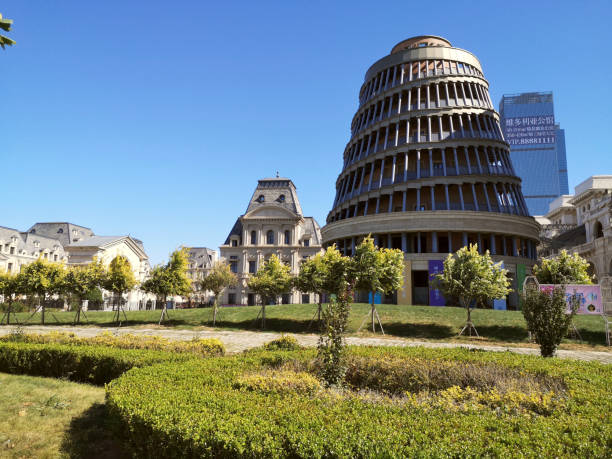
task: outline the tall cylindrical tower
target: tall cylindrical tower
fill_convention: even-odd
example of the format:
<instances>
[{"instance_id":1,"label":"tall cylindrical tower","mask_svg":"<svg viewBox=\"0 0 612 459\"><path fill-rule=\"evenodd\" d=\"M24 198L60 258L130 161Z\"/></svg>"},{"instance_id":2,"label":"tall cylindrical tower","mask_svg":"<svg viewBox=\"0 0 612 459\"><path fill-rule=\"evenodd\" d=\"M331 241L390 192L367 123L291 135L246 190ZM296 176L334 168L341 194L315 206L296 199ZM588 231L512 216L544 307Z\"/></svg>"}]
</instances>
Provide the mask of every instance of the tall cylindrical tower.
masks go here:
<instances>
[{"instance_id":1,"label":"tall cylindrical tower","mask_svg":"<svg viewBox=\"0 0 612 459\"><path fill-rule=\"evenodd\" d=\"M499 117L489 97L488 85L478 59L468 51L452 47L446 39L433 36L418 36L401 42L392 49L390 54L373 64L366 73L359 95L359 107L351 123L351 138L345 149L342 171L337 179L335 200L322 234L325 245L335 243L346 254L351 254L360 238L371 233L379 246L403 249L407 263L407 290L397 302L431 303L430 272L450 252L470 243L477 243L482 250L489 250L495 259L502 260L515 278L515 288L536 259L539 225L529 216L521 190L521 181L515 174L499 123Z\"/></svg>"}]
</instances>

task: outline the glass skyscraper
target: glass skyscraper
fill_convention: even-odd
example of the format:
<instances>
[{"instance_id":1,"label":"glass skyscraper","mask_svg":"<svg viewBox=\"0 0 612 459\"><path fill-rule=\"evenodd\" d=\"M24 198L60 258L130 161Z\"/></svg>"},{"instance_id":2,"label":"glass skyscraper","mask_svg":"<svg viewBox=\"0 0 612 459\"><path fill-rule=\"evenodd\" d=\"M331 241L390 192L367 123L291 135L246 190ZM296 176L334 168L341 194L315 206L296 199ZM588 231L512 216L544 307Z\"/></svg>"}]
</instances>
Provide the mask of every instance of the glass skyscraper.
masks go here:
<instances>
[{"instance_id":1,"label":"glass skyscraper","mask_svg":"<svg viewBox=\"0 0 612 459\"><path fill-rule=\"evenodd\" d=\"M518 176L522 179L522 191L531 215L545 215L548 211L549 203L561 194L569 194L564 130L555 122L552 92L533 92L502 96L499 109L504 135L511 148L511 159Z\"/></svg>"}]
</instances>

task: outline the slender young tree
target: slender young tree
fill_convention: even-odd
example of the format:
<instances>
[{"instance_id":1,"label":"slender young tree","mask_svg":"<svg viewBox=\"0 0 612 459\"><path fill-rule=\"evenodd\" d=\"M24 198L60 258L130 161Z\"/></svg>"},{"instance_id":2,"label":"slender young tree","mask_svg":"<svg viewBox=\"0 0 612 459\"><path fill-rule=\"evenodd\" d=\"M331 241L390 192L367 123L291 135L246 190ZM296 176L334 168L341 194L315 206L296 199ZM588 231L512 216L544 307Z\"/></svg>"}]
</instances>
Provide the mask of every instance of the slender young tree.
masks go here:
<instances>
[{"instance_id":1,"label":"slender young tree","mask_svg":"<svg viewBox=\"0 0 612 459\"><path fill-rule=\"evenodd\" d=\"M265 305L278 299L278 296L290 290L292 285L292 277L290 273L290 267L282 263L277 256L273 254L263 265L254 276L249 279L248 286L251 290L260 296L262 307L260 311L262 318L262 329L265 328Z\"/></svg>"},{"instance_id":2,"label":"slender young tree","mask_svg":"<svg viewBox=\"0 0 612 459\"><path fill-rule=\"evenodd\" d=\"M14 20L4 19L0 13L0 29L9 32ZM0 46L3 50L8 45L9 47L17 43L15 41L1 34L0 35Z\"/></svg>"},{"instance_id":3,"label":"slender young tree","mask_svg":"<svg viewBox=\"0 0 612 459\"><path fill-rule=\"evenodd\" d=\"M478 337L478 333L471 319L471 312L474 303L481 302L491 299L500 299L505 297L512 291L509 287L510 283L507 277L507 270L503 269L501 261L495 265L488 251L481 255L478 251L477 245L471 243L469 247L463 247L454 254L449 254L444 263L444 271L436 276L436 280L441 290L446 296L458 298L461 305L467 309L467 322L459 334L460 336L466 329L471 337L472 329Z\"/></svg>"},{"instance_id":4,"label":"slender young tree","mask_svg":"<svg viewBox=\"0 0 612 459\"><path fill-rule=\"evenodd\" d=\"M238 281L236 275L231 270L230 265L222 261L218 261L204 278L200 281L200 288L205 291L212 291L214 296L213 313L213 326L216 326L216 320L219 308L219 303L222 292L227 288L237 285Z\"/></svg>"},{"instance_id":5,"label":"slender young tree","mask_svg":"<svg viewBox=\"0 0 612 459\"><path fill-rule=\"evenodd\" d=\"M353 268L355 271L356 285L356 289L369 292L371 297L371 316L372 332L375 332L376 319L383 334L384 332L375 304L375 294L380 293L389 294L400 289L403 283L403 273L404 267L402 251L397 249L381 249L374 245L373 239L368 235L356 248L353 260Z\"/></svg>"},{"instance_id":6,"label":"slender young tree","mask_svg":"<svg viewBox=\"0 0 612 459\"><path fill-rule=\"evenodd\" d=\"M533 272L539 283L560 285L571 284L592 284L592 278L588 273L588 261L581 257L576 253L570 255L566 250L562 250L556 257L542 260L540 264L533 267Z\"/></svg>"},{"instance_id":7,"label":"slender young tree","mask_svg":"<svg viewBox=\"0 0 612 459\"><path fill-rule=\"evenodd\" d=\"M322 303L328 266L326 265L323 253L317 253L314 257L304 260L301 265L299 274L294 279L294 286L298 291L305 292L309 292L318 295L317 310L310 322L308 327L309 329L316 316L319 327L321 325Z\"/></svg>"},{"instance_id":8,"label":"slender young tree","mask_svg":"<svg viewBox=\"0 0 612 459\"><path fill-rule=\"evenodd\" d=\"M330 294L330 300L326 309L322 311L322 322L321 333L318 344L318 359L321 365L321 375L328 385L342 385L347 367L346 360L346 347L345 336L347 328L353 290L355 283L353 260L341 254L334 244L326 250L322 258L323 270L323 291Z\"/></svg>"},{"instance_id":9,"label":"slender young tree","mask_svg":"<svg viewBox=\"0 0 612 459\"><path fill-rule=\"evenodd\" d=\"M14 298L19 292L19 280L17 275L7 272L5 273L0 273L0 292L6 305L6 310L0 320L0 326L6 319L6 324L10 326L10 320Z\"/></svg>"},{"instance_id":10,"label":"slender young tree","mask_svg":"<svg viewBox=\"0 0 612 459\"><path fill-rule=\"evenodd\" d=\"M188 249L182 247L171 253L168 263L164 265L159 265L153 268L148 279L144 281L141 287L143 291L151 293L159 297L163 298L163 306L160 316L159 325L165 318L169 318L167 310L167 300L168 296L185 296L191 294L191 281L187 275L188 259Z\"/></svg>"},{"instance_id":11,"label":"slender young tree","mask_svg":"<svg viewBox=\"0 0 612 459\"><path fill-rule=\"evenodd\" d=\"M45 311L46 307L45 302L48 296L63 293L65 270L62 264L50 262L40 257L38 260L23 267L18 276L19 287L21 291L27 295L37 297L38 305L33 313L26 321L27 322L36 312L41 311L41 323L45 324Z\"/></svg>"},{"instance_id":12,"label":"slender young tree","mask_svg":"<svg viewBox=\"0 0 612 459\"><path fill-rule=\"evenodd\" d=\"M105 277L106 271L105 267L101 261L94 257L92 261L86 265L80 265L70 266L67 270L64 279L64 291L68 293L72 294L76 297L78 302L73 323L76 324L80 323L81 314L86 315L82 308L83 301L88 298L91 292L101 287Z\"/></svg>"},{"instance_id":13,"label":"slender young tree","mask_svg":"<svg viewBox=\"0 0 612 459\"><path fill-rule=\"evenodd\" d=\"M121 325L120 316L122 310L124 317L127 322L127 317L122 306L123 294L133 289L137 284L131 265L125 256L118 255L110 263L104 279L102 283L103 288L113 293L114 296L113 303L117 303L117 308L113 307L115 314L114 320L117 324Z\"/></svg>"}]
</instances>

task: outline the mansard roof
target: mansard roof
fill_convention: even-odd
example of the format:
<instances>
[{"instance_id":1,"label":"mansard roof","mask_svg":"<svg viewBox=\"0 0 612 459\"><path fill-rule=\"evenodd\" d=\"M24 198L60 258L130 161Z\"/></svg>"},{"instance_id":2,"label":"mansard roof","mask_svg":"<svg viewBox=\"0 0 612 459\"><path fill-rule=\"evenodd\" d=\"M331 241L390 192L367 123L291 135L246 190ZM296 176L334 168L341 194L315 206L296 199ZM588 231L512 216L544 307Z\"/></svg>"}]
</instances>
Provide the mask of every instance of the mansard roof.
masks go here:
<instances>
[{"instance_id":1,"label":"mansard roof","mask_svg":"<svg viewBox=\"0 0 612 459\"><path fill-rule=\"evenodd\" d=\"M256 188L247 207L246 214L260 207L267 206L277 206L288 210L300 217L302 216L302 211L297 194L296 187L290 179L279 177L267 178L259 180Z\"/></svg>"}]
</instances>

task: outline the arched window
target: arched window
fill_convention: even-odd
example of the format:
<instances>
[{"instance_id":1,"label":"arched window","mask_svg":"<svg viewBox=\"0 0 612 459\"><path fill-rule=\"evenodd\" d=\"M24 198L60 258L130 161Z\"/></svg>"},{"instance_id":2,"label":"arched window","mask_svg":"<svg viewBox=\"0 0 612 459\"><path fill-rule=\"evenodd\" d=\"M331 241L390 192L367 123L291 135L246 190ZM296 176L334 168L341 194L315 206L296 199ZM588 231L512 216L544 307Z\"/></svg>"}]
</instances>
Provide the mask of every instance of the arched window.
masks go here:
<instances>
[{"instance_id":1,"label":"arched window","mask_svg":"<svg viewBox=\"0 0 612 459\"><path fill-rule=\"evenodd\" d=\"M282 203L285 202L285 195L283 194L281 194L278 199L280 200L278 201Z\"/></svg>"},{"instance_id":2,"label":"arched window","mask_svg":"<svg viewBox=\"0 0 612 459\"><path fill-rule=\"evenodd\" d=\"M257 245L257 235L256 231L251 231L251 245Z\"/></svg>"},{"instance_id":3,"label":"arched window","mask_svg":"<svg viewBox=\"0 0 612 459\"><path fill-rule=\"evenodd\" d=\"M258 202L262 203L266 200L265 199L264 195L259 195L259 197L257 199Z\"/></svg>"},{"instance_id":4,"label":"arched window","mask_svg":"<svg viewBox=\"0 0 612 459\"><path fill-rule=\"evenodd\" d=\"M271 230L269 230L266 235L266 241L268 245L273 245L274 243L274 232Z\"/></svg>"},{"instance_id":5,"label":"arched window","mask_svg":"<svg viewBox=\"0 0 612 459\"><path fill-rule=\"evenodd\" d=\"M287 245L291 245L291 234L289 230L284 231L285 243Z\"/></svg>"},{"instance_id":6,"label":"arched window","mask_svg":"<svg viewBox=\"0 0 612 459\"><path fill-rule=\"evenodd\" d=\"M596 222L594 226L594 237L595 239L603 237L603 227L601 223L600 222Z\"/></svg>"},{"instance_id":7,"label":"arched window","mask_svg":"<svg viewBox=\"0 0 612 459\"><path fill-rule=\"evenodd\" d=\"M62 234L63 233L63 229L61 228L59 228L57 232L58 234Z\"/></svg>"}]
</instances>

